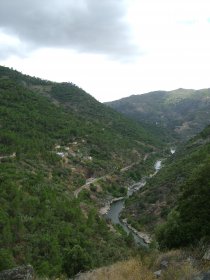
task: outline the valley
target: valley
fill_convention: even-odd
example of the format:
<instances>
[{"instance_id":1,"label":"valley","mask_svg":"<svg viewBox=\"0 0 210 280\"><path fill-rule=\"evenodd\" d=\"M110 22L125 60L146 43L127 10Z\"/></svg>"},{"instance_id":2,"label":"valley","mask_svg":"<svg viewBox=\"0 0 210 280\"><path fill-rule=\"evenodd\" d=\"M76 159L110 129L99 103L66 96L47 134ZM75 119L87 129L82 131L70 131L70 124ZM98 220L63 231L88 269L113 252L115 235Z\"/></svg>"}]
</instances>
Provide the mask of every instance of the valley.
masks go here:
<instances>
[{"instance_id":1,"label":"valley","mask_svg":"<svg viewBox=\"0 0 210 280\"><path fill-rule=\"evenodd\" d=\"M210 190L209 186L210 122L210 93L208 89L198 91L181 89L170 92L157 92L131 97L104 105L73 83L57 83L28 76L8 68L0 66L0 218L0 271L30 263L33 267L38 279L70 279L79 273L89 271L80 279L106 279L106 273L114 276L117 270L120 274L109 279L132 279L123 277L128 269L131 276L136 271L146 278L133 277L133 279L156 279L156 272L162 269L159 279L195 279L199 273L206 273L210 268L209 262L202 260L209 245L210 228L209 213ZM186 278L176 278L173 269L182 274ZM168 261L163 269L162 261Z\"/></svg>"},{"instance_id":2,"label":"valley","mask_svg":"<svg viewBox=\"0 0 210 280\"><path fill-rule=\"evenodd\" d=\"M147 244L151 243L151 239L147 233L139 232L129 224L127 223L127 219L125 219L121 220L120 216L122 211L125 206L124 201L127 197L128 198L141 189L146 185L146 180L155 176L161 167L161 160L157 160L154 166L155 172L146 177L145 175L139 182L138 182L128 187L127 195L116 200L113 200L109 205L106 215L106 219L110 220L113 224L120 224L127 234L132 234L135 242L138 245L144 246Z\"/></svg>"}]
</instances>

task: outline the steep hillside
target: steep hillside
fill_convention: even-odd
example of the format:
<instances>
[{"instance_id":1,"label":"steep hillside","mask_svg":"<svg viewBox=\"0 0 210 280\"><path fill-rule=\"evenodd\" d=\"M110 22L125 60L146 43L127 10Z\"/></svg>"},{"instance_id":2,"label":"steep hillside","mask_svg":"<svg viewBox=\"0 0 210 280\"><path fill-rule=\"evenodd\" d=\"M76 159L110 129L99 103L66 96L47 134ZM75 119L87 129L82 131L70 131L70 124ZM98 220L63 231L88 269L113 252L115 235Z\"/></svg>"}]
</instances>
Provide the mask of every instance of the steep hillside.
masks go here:
<instances>
[{"instance_id":1,"label":"steep hillside","mask_svg":"<svg viewBox=\"0 0 210 280\"><path fill-rule=\"evenodd\" d=\"M137 228L144 229L154 233L154 228L167 220L166 224L161 225L157 232L157 237L161 247L176 247L187 246L193 244L197 244L201 239L209 242L210 230L210 207L209 203L210 199L210 188L209 184L210 180L209 174L210 166L209 158L210 150L210 125L205 130L178 149L176 153L164 162L164 166L157 175L149 180L145 188L140 191L137 195L127 202L127 207L124 215L127 215L131 224Z\"/></svg>"},{"instance_id":2,"label":"steep hillside","mask_svg":"<svg viewBox=\"0 0 210 280\"><path fill-rule=\"evenodd\" d=\"M84 137L95 146L101 146L101 150L108 155L110 150L113 155L113 149L118 150L118 157L121 149L121 155L126 161L127 155L127 150L130 152L134 147L145 152L142 148L141 141L145 144L155 145L156 146L161 144L160 140L153 134L152 129L147 129L117 113L111 109L107 108L75 85L67 83L60 84L42 80L23 75L16 71L13 71L4 67L0 67L1 89L2 122L6 123L2 127L2 133L13 133L31 142L31 135L34 127L37 140L48 136L52 139L44 142L59 143ZM17 140L13 139L15 147L21 148L21 146L25 147L25 145L19 145ZM29 126L16 129L14 129L16 122L18 126ZM7 148L13 151L11 140ZM23 134L27 132L27 136ZM29 133L28 128L31 128Z\"/></svg>"},{"instance_id":3,"label":"steep hillside","mask_svg":"<svg viewBox=\"0 0 210 280\"><path fill-rule=\"evenodd\" d=\"M210 89L194 90L182 89L178 89L173 91L158 91L140 95L135 95L115 101L107 103L105 104L111 107L138 121L152 124L158 127L163 128L173 136L185 140L195 135L210 123Z\"/></svg>"},{"instance_id":4,"label":"steep hillside","mask_svg":"<svg viewBox=\"0 0 210 280\"><path fill-rule=\"evenodd\" d=\"M132 168L133 164L142 161L148 153L156 151L163 144L151 130L145 128L98 102L92 97L73 84L65 83L60 84L26 76L18 72L4 67L0 67L0 125L1 129L0 142L0 270L12 267L19 264L32 263L38 275L54 277L61 274L71 276L78 272L102 265L111 263L116 260L123 259L136 252L132 240L116 228L108 226L102 217L98 215L98 204L107 196L118 196L126 190L119 185L103 181L101 187L90 186L89 191L85 190L75 196L75 192L89 180L98 177L99 179L108 174L114 174L116 180L126 180L126 172L123 172L124 179L120 179L120 170Z\"/></svg>"},{"instance_id":5,"label":"steep hillside","mask_svg":"<svg viewBox=\"0 0 210 280\"><path fill-rule=\"evenodd\" d=\"M32 264L38 277L63 278L71 277L79 272L110 264L122 260L124 262L92 273L99 279L109 273L110 277L122 279L129 273L134 277L141 272L140 280L143 276L153 279L155 270L161 268L161 260L158 264L152 263L158 255L145 256L145 263L141 263L142 259L131 259L125 263L126 258L138 256L144 253L136 247L131 236L127 236L120 227L106 223L98 211L106 202L114 197L125 196L129 184L142 178L152 167L155 159L163 155L162 149L168 149L171 138L167 138L162 129L149 122L142 125L103 105L74 84L45 81L25 75L4 67L0 67L0 250L0 271L21 264ZM127 201L124 215L135 228L154 232L154 227L166 221L157 231L157 238L161 247L177 247L194 244L202 239L208 240L209 232L209 171L210 127L209 127L182 147L170 158L165 161L165 166L156 177L151 178L146 186ZM189 275L195 274L194 267L186 265L186 257L181 257L182 263L176 274L172 269L178 265L176 253L171 263L159 279L174 279L170 276L182 275L187 271L186 279L191 279Z\"/></svg>"}]
</instances>

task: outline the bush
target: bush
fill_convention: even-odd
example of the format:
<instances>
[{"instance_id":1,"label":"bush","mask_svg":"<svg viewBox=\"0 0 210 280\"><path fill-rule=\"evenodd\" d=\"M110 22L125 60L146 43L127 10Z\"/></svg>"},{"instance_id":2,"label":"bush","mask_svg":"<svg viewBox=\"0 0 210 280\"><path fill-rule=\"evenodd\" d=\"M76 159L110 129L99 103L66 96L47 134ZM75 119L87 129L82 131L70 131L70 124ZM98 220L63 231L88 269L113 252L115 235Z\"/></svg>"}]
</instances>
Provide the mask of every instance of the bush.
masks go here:
<instances>
[{"instance_id":1,"label":"bush","mask_svg":"<svg viewBox=\"0 0 210 280\"><path fill-rule=\"evenodd\" d=\"M196 173L192 175L186 183L182 188L183 192L181 196L178 201L177 205L176 210L172 210L170 214L168 215L167 222L159 227L156 232L157 239L159 243L161 248L174 248L183 246L187 246L195 244L199 242L199 240L204 239L210 235L210 219L209 221L210 213L210 172L209 174L210 166L209 160L205 165L198 169Z\"/></svg>"},{"instance_id":2,"label":"bush","mask_svg":"<svg viewBox=\"0 0 210 280\"><path fill-rule=\"evenodd\" d=\"M5 249L0 249L0 271L4 270L9 269L15 266L14 260L11 252L9 251L11 250Z\"/></svg>"},{"instance_id":3,"label":"bush","mask_svg":"<svg viewBox=\"0 0 210 280\"><path fill-rule=\"evenodd\" d=\"M92 266L91 258L90 257L86 250L82 248L78 245L75 245L74 247L66 252L65 260L64 265L64 270L69 277L70 277L78 273L78 272L86 270L91 268Z\"/></svg>"}]
</instances>

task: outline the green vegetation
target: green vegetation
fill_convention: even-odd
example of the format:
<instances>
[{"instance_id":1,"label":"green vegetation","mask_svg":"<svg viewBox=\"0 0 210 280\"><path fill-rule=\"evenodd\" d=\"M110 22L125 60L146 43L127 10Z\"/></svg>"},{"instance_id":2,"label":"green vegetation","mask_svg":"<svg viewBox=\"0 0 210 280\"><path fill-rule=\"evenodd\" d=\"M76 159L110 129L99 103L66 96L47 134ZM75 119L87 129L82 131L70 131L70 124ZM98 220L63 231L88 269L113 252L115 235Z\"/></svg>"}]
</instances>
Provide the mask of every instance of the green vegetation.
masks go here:
<instances>
[{"instance_id":1,"label":"green vegetation","mask_svg":"<svg viewBox=\"0 0 210 280\"><path fill-rule=\"evenodd\" d=\"M181 280L204 279L208 279L208 275L204 278L201 272L199 276L199 272L201 267L205 266L205 262L202 259L202 250L198 251L198 249L191 250L171 250L171 251L162 253L155 251L146 252L146 254L142 252L141 255L135 258L130 258L129 260L118 262L110 266L97 269L81 275L78 280L86 279L89 280L108 280L106 279L123 280L133 279L138 280L153 280L157 279L164 280ZM154 273L158 274L158 278ZM206 270L209 268L206 266Z\"/></svg>"},{"instance_id":2,"label":"green vegetation","mask_svg":"<svg viewBox=\"0 0 210 280\"><path fill-rule=\"evenodd\" d=\"M138 193L137 193L126 202L126 208L123 215L128 218L128 222L135 226L138 230L145 230L153 233L156 226L156 236L161 248L173 248L193 245L197 245L200 241L209 243L210 230L209 217L209 203L210 193L209 176L210 164L209 160L210 146L210 127L208 127L176 151L176 153L163 162L164 167L159 172L156 176L148 180L147 185Z\"/></svg>"},{"instance_id":3,"label":"green vegetation","mask_svg":"<svg viewBox=\"0 0 210 280\"><path fill-rule=\"evenodd\" d=\"M176 204L175 209L168 214L167 222L160 226L159 227L156 234L158 242L162 248L166 247L169 248L178 247L196 244L201 240L209 243L210 229L210 223L209 219L210 215L210 172L209 174L210 167L210 163L209 158L208 160L203 162L203 163L198 170L190 176L186 183L182 187L182 193Z\"/></svg>"},{"instance_id":4,"label":"green vegetation","mask_svg":"<svg viewBox=\"0 0 210 280\"><path fill-rule=\"evenodd\" d=\"M151 125L156 129L157 134L163 134L167 142L175 140L186 140L194 136L209 124L210 110L210 89L194 90L178 89L173 91L159 91L147 93L148 94L135 95L115 101L107 103L107 105L138 121L142 124L143 123Z\"/></svg>"},{"instance_id":5,"label":"green vegetation","mask_svg":"<svg viewBox=\"0 0 210 280\"><path fill-rule=\"evenodd\" d=\"M143 127L100 103L73 84L65 83L59 84L30 77L4 67L0 67L0 124L1 128L0 143L0 264L0 271L24 263L31 263L39 276L73 275L80 271L103 265L109 264L117 260L124 259L136 252L133 244L128 237L117 231L111 232L104 219L98 216L96 207L98 202L91 199L91 193L97 193L97 188L92 185L90 191L82 191L78 198L74 197L73 192L85 183L86 179L92 177L99 177L108 173L119 174L120 169L144 157L146 153L161 145L161 140L155 139L152 131ZM107 194L117 196L125 194L125 188L120 188L112 181L103 191L102 198Z\"/></svg>"},{"instance_id":6,"label":"green vegetation","mask_svg":"<svg viewBox=\"0 0 210 280\"><path fill-rule=\"evenodd\" d=\"M152 167L157 157L167 154L164 150L176 137L172 131L176 125L182 125L182 120L174 118L172 123L169 119L165 130L151 122L142 125L101 104L74 84L66 83L61 84L30 77L4 67L0 67L0 125L1 129L0 142L0 271L20 264L31 263L34 267L38 276L56 277L58 276L71 277L77 273L125 259L137 253L133 240L123 232L121 228L108 225L102 217L98 215L98 208L104 206L104 202L113 197L125 196L128 184L140 180L145 174L154 173ZM208 127L197 136L178 149L177 153L164 161L165 167L154 177L150 179L145 187L126 201L126 208L123 217L127 217L130 224L139 230L153 231L156 226L157 239L161 248L170 248L194 245L201 241L209 242L210 230L209 218L210 212L209 158L210 146L210 127ZM196 110L196 98L188 102L194 93L181 94L177 93L164 101L169 111L170 106L178 106L180 115L189 106ZM203 112L199 111L195 118L201 129L204 124ZM199 92L200 96L208 97L208 90ZM162 96L156 106L162 110ZM199 129L193 123L191 133ZM165 138L167 130L172 134ZM194 116L193 110L187 117ZM148 270L147 274L153 277ZM160 93L159 97L166 93Z\"/></svg>"},{"instance_id":7,"label":"green vegetation","mask_svg":"<svg viewBox=\"0 0 210 280\"><path fill-rule=\"evenodd\" d=\"M93 162L88 164L93 168L108 168L110 160L113 162L112 169L127 163L130 163L138 159L139 153L144 153L151 149L149 145L161 145L160 140L154 137L152 130L148 130L103 105L87 94L81 89L72 84L64 83L60 84L49 82L23 75L18 72L10 70L4 67L0 67L1 107L1 139L0 154L13 153L11 152L37 154L37 150L41 151L53 149L53 145L58 144L65 145L74 141L78 142L80 153L86 156L93 156ZM142 146L141 141L147 145Z\"/></svg>"},{"instance_id":8,"label":"green vegetation","mask_svg":"<svg viewBox=\"0 0 210 280\"><path fill-rule=\"evenodd\" d=\"M87 205L85 209L86 214L82 211L81 206L82 201L71 197L66 188L61 181L47 179L45 174L41 170L25 171L20 162L6 162L1 164L0 232L1 237L0 245L1 249L0 254L0 261L1 269L5 269L16 264L31 263L34 267L38 275L44 275L53 276L61 274L66 274L71 276L81 270L89 269L96 266L100 266L128 256L132 252L128 248L126 241L118 235L110 232L104 220L97 215L95 208Z\"/></svg>"}]
</instances>

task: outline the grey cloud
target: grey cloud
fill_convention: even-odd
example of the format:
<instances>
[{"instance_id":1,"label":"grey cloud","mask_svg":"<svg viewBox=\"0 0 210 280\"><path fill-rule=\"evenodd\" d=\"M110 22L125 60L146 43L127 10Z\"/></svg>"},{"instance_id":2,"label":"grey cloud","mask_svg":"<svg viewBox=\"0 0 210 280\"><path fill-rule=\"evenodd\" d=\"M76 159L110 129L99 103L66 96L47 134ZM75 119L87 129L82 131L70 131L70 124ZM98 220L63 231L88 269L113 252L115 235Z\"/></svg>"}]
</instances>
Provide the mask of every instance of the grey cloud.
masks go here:
<instances>
[{"instance_id":1,"label":"grey cloud","mask_svg":"<svg viewBox=\"0 0 210 280\"><path fill-rule=\"evenodd\" d=\"M12 34L19 37L22 42L30 44L33 48L44 47L58 47L73 48L80 52L100 53L109 55L118 59L126 60L131 57L137 55L138 51L137 47L133 44L128 24L124 21L125 9L124 0L38 0L34 1L26 0L0 0L0 27Z\"/></svg>"},{"instance_id":2,"label":"grey cloud","mask_svg":"<svg viewBox=\"0 0 210 280\"><path fill-rule=\"evenodd\" d=\"M20 54L19 52L16 48L15 46L5 45L7 44L3 45L1 43L0 48L0 59L4 59L8 57L13 54L20 56L22 56L21 52Z\"/></svg>"}]
</instances>

